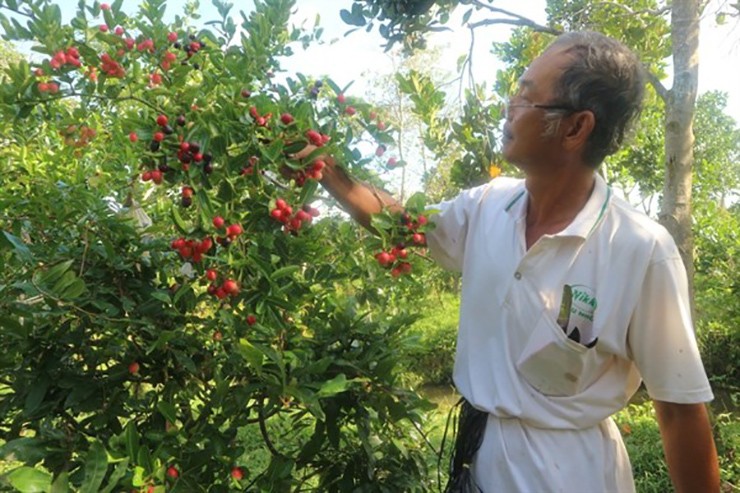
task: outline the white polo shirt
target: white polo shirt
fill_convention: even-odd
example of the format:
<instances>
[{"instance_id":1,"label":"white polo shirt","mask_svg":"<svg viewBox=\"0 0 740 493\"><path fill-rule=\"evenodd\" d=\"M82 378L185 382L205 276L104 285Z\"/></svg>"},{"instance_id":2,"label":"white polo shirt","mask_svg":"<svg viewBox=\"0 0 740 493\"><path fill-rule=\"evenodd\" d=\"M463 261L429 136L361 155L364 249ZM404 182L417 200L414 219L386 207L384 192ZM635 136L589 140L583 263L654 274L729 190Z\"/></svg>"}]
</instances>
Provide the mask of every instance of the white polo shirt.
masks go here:
<instances>
[{"instance_id":1,"label":"white polo shirt","mask_svg":"<svg viewBox=\"0 0 740 493\"><path fill-rule=\"evenodd\" d=\"M515 418L525 427L574 431L595 427L626 405L643 379L652 399L682 403L707 402L713 397L697 348L691 321L686 274L675 243L665 229L615 196L597 174L596 183L588 202L570 225L558 234L543 236L527 251L525 240L525 221L528 198L523 180L502 177L460 194L457 198L432 207L441 211L430 218L437 226L427 237L431 255L447 268L462 271L462 293L454 381L459 391L471 404L499 419ZM559 320L565 285L569 285L572 299L568 320Z\"/></svg>"}]
</instances>

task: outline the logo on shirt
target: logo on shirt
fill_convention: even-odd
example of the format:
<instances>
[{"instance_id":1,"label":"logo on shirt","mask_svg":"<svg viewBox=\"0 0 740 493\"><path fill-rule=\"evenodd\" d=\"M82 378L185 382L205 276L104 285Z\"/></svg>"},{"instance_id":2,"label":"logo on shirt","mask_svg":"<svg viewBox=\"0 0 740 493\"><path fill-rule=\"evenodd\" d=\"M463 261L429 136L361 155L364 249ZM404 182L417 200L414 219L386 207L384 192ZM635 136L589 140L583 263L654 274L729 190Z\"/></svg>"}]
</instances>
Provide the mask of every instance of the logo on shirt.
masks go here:
<instances>
[{"instance_id":1,"label":"logo on shirt","mask_svg":"<svg viewBox=\"0 0 740 493\"><path fill-rule=\"evenodd\" d=\"M580 335L580 342L587 343L593 339L593 326L594 314L598 304L593 287L582 285L571 285L572 296L571 301L570 316L566 332L569 334L576 330Z\"/></svg>"}]
</instances>

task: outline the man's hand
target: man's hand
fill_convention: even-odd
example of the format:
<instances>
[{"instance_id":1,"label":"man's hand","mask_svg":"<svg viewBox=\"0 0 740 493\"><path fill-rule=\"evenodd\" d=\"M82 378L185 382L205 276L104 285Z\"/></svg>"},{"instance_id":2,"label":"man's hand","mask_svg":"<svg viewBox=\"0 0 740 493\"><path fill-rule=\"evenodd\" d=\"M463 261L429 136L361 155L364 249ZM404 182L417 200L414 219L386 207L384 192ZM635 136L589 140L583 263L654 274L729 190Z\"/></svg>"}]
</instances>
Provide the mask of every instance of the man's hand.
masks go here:
<instances>
[{"instance_id":1,"label":"man's hand","mask_svg":"<svg viewBox=\"0 0 740 493\"><path fill-rule=\"evenodd\" d=\"M720 491L720 484L717 454L707 413L704 404L682 404L659 401L654 401L666 459L672 482L677 493L714 493Z\"/></svg>"},{"instance_id":2,"label":"man's hand","mask_svg":"<svg viewBox=\"0 0 740 493\"><path fill-rule=\"evenodd\" d=\"M322 171L321 185L326 189L355 220L368 230L373 231L371 220L373 214L379 213L385 209L393 211L403 211L402 205L386 191L354 180L339 166L333 156L323 154L315 158L323 160L326 164ZM294 159L304 159L313 153L318 147L309 144L289 158Z\"/></svg>"}]
</instances>

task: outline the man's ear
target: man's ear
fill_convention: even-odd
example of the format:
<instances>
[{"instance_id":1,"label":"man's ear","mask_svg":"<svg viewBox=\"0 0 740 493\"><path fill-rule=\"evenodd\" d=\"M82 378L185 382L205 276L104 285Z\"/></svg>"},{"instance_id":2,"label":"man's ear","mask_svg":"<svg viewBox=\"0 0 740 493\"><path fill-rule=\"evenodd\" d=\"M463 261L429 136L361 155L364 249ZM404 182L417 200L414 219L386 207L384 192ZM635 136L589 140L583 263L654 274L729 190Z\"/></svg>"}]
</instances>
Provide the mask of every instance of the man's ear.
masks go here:
<instances>
[{"instance_id":1,"label":"man's ear","mask_svg":"<svg viewBox=\"0 0 740 493\"><path fill-rule=\"evenodd\" d=\"M593 131L595 126L595 116L591 111L585 110L572 114L567 120L568 124L565 128L566 131L563 136L563 144L567 149L574 150L584 146L589 137Z\"/></svg>"}]
</instances>

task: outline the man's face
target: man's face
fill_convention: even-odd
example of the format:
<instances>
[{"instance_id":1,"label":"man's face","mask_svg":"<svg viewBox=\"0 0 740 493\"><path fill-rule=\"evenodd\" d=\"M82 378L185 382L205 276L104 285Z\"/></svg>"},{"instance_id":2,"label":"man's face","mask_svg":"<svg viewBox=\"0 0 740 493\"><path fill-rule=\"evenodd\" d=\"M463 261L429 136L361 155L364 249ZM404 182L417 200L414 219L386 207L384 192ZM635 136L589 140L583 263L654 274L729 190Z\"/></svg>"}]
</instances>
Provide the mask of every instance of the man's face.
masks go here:
<instances>
[{"instance_id":1,"label":"man's face","mask_svg":"<svg viewBox=\"0 0 740 493\"><path fill-rule=\"evenodd\" d=\"M522 76L517 91L510 96L508 112L504 127L503 154L505 159L526 171L553 165L561 151L559 139L560 131L544 137L547 127L545 117L546 109L533 105L561 105L565 103L554 100L554 86L564 69L570 61L570 56L560 48L552 48L536 58Z\"/></svg>"}]
</instances>

